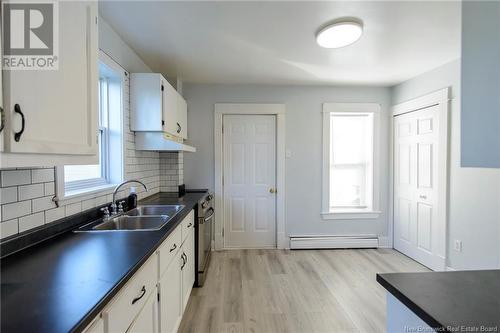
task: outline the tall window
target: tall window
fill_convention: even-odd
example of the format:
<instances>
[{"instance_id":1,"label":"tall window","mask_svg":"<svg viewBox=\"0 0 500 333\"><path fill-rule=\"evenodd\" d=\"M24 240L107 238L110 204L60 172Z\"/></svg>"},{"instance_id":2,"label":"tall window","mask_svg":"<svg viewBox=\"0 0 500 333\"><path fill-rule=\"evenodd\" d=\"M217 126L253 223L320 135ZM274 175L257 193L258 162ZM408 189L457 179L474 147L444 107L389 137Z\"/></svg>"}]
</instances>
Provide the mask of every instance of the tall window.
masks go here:
<instances>
[{"instance_id":1,"label":"tall window","mask_svg":"<svg viewBox=\"0 0 500 333\"><path fill-rule=\"evenodd\" d=\"M338 218L346 217L346 214L368 213L372 214L376 212L374 200L374 179L375 117L378 112L378 104L360 104L326 103L324 107L324 168L323 172L324 180L323 216L327 218L335 218L333 214L339 214Z\"/></svg>"},{"instance_id":2,"label":"tall window","mask_svg":"<svg viewBox=\"0 0 500 333\"><path fill-rule=\"evenodd\" d=\"M62 197L77 195L106 188L122 181L123 176L123 93L126 73L120 66L105 54L101 52L99 66L99 84L98 88L99 112L99 130L98 134L99 152L99 163L94 165L70 165L62 167L64 176L64 184L58 185L58 191L64 191L64 195L59 195Z\"/></svg>"},{"instance_id":3,"label":"tall window","mask_svg":"<svg viewBox=\"0 0 500 333\"><path fill-rule=\"evenodd\" d=\"M109 136L108 123L109 125L108 110L108 78L102 77L99 81L99 160L99 164L93 165L72 165L64 167L64 173L65 191L69 192L86 188L101 186L108 183L109 173L108 163L109 159Z\"/></svg>"}]
</instances>

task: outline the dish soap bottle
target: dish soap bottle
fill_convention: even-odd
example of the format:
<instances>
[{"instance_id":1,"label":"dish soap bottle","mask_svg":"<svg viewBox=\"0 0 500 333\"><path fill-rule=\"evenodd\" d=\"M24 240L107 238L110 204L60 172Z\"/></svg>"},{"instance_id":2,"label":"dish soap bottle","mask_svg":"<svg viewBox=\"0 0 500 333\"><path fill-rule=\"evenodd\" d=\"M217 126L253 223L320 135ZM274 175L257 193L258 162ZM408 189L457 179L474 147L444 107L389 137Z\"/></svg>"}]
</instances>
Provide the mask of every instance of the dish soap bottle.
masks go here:
<instances>
[{"instance_id":1,"label":"dish soap bottle","mask_svg":"<svg viewBox=\"0 0 500 333\"><path fill-rule=\"evenodd\" d=\"M130 193L127 199L127 205L129 210L137 207L137 200L136 187L130 187Z\"/></svg>"}]
</instances>

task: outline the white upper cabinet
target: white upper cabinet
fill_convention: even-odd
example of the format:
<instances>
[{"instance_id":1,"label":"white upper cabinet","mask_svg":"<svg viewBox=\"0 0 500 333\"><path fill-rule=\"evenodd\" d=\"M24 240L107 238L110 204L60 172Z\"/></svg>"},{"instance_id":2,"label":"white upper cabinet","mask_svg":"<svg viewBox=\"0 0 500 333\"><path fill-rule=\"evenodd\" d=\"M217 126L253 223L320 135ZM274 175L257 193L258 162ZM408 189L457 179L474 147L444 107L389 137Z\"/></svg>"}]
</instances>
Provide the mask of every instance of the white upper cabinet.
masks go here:
<instances>
[{"instance_id":1,"label":"white upper cabinet","mask_svg":"<svg viewBox=\"0 0 500 333\"><path fill-rule=\"evenodd\" d=\"M179 129L177 115L177 99L179 94L177 92L165 79L163 85L164 89L163 94L164 101L163 106L163 119L165 123L164 123L163 131L172 135L179 136Z\"/></svg>"},{"instance_id":2,"label":"white upper cabinet","mask_svg":"<svg viewBox=\"0 0 500 333\"><path fill-rule=\"evenodd\" d=\"M98 113L98 71L97 2L69 2L59 1L59 8L59 68L55 70L7 70L3 72L4 104L6 118L5 151L13 153L91 155L98 155L97 133Z\"/></svg>"},{"instance_id":3,"label":"white upper cabinet","mask_svg":"<svg viewBox=\"0 0 500 333\"><path fill-rule=\"evenodd\" d=\"M163 115L162 111L163 99L163 94L162 87L164 80L161 74L141 73L131 73L130 89L131 119L130 127L132 131L163 131Z\"/></svg>"},{"instance_id":4,"label":"white upper cabinet","mask_svg":"<svg viewBox=\"0 0 500 333\"><path fill-rule=\"evenodd\" d=\"M138 132L162 132L174 137L185 139L187 138L187 106L186 102L183 98L161 74L155 73L131 73L131 130Z\"/></svg>"},{"instance_id":5,"label":"white upper cabinet","mask_svg":"<svg viewBox=\"0 0 500 333\"><path fill-rule=\"evenodd\" d=\"M186 139L188 138L187 131L187 104L185 99L179 94L178 93L177 100L177 119L179 134L178 134L181 138Z\"/></svg>"}]
</instances>

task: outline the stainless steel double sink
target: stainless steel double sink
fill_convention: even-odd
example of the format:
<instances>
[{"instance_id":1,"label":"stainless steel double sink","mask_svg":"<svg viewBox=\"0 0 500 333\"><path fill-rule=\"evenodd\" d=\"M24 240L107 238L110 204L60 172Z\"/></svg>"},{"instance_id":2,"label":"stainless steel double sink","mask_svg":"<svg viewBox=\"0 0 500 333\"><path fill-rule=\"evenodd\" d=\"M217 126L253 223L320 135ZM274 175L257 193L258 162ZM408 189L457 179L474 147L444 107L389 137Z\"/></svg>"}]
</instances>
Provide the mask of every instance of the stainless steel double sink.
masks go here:
<instances>
[{"instance_id":1,"label":"stainless steel double sink","mask_svg":"<svg viewBox=\"0 0 500 333\"><path fill-rule=\"evenodd\" d=\"M120 215L111 218L102 222L98 223L93 222L85 225L74 231L76 232L91 232L114 231L146 231L159 230L166 224L179 212L186 206L182 205L145 205L138 207Z\"/></svg>"}]
</instances>

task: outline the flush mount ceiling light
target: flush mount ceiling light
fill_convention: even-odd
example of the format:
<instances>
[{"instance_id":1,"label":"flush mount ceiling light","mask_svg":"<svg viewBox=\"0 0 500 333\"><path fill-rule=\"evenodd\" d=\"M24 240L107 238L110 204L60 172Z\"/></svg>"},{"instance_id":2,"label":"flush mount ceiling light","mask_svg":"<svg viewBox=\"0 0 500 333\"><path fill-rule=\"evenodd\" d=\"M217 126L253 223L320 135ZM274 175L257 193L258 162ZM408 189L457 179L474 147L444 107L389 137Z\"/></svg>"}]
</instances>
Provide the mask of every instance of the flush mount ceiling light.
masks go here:
<instances>
[{"instance_id":1,"label":"flush mount ceiling light","mask_svg":"<svg viewBox=\"0 0 500 333\"><path fill-rule=\"evenodd\" d=\"M346 19L338 20L335 22L326 26L319 31L316 36L316 40L319 45L325 48L339 48L347 46L357 41L361 36L363 32L363 25L361 21L357 19L350 18Z\"/></svg>"}]
</instances>

